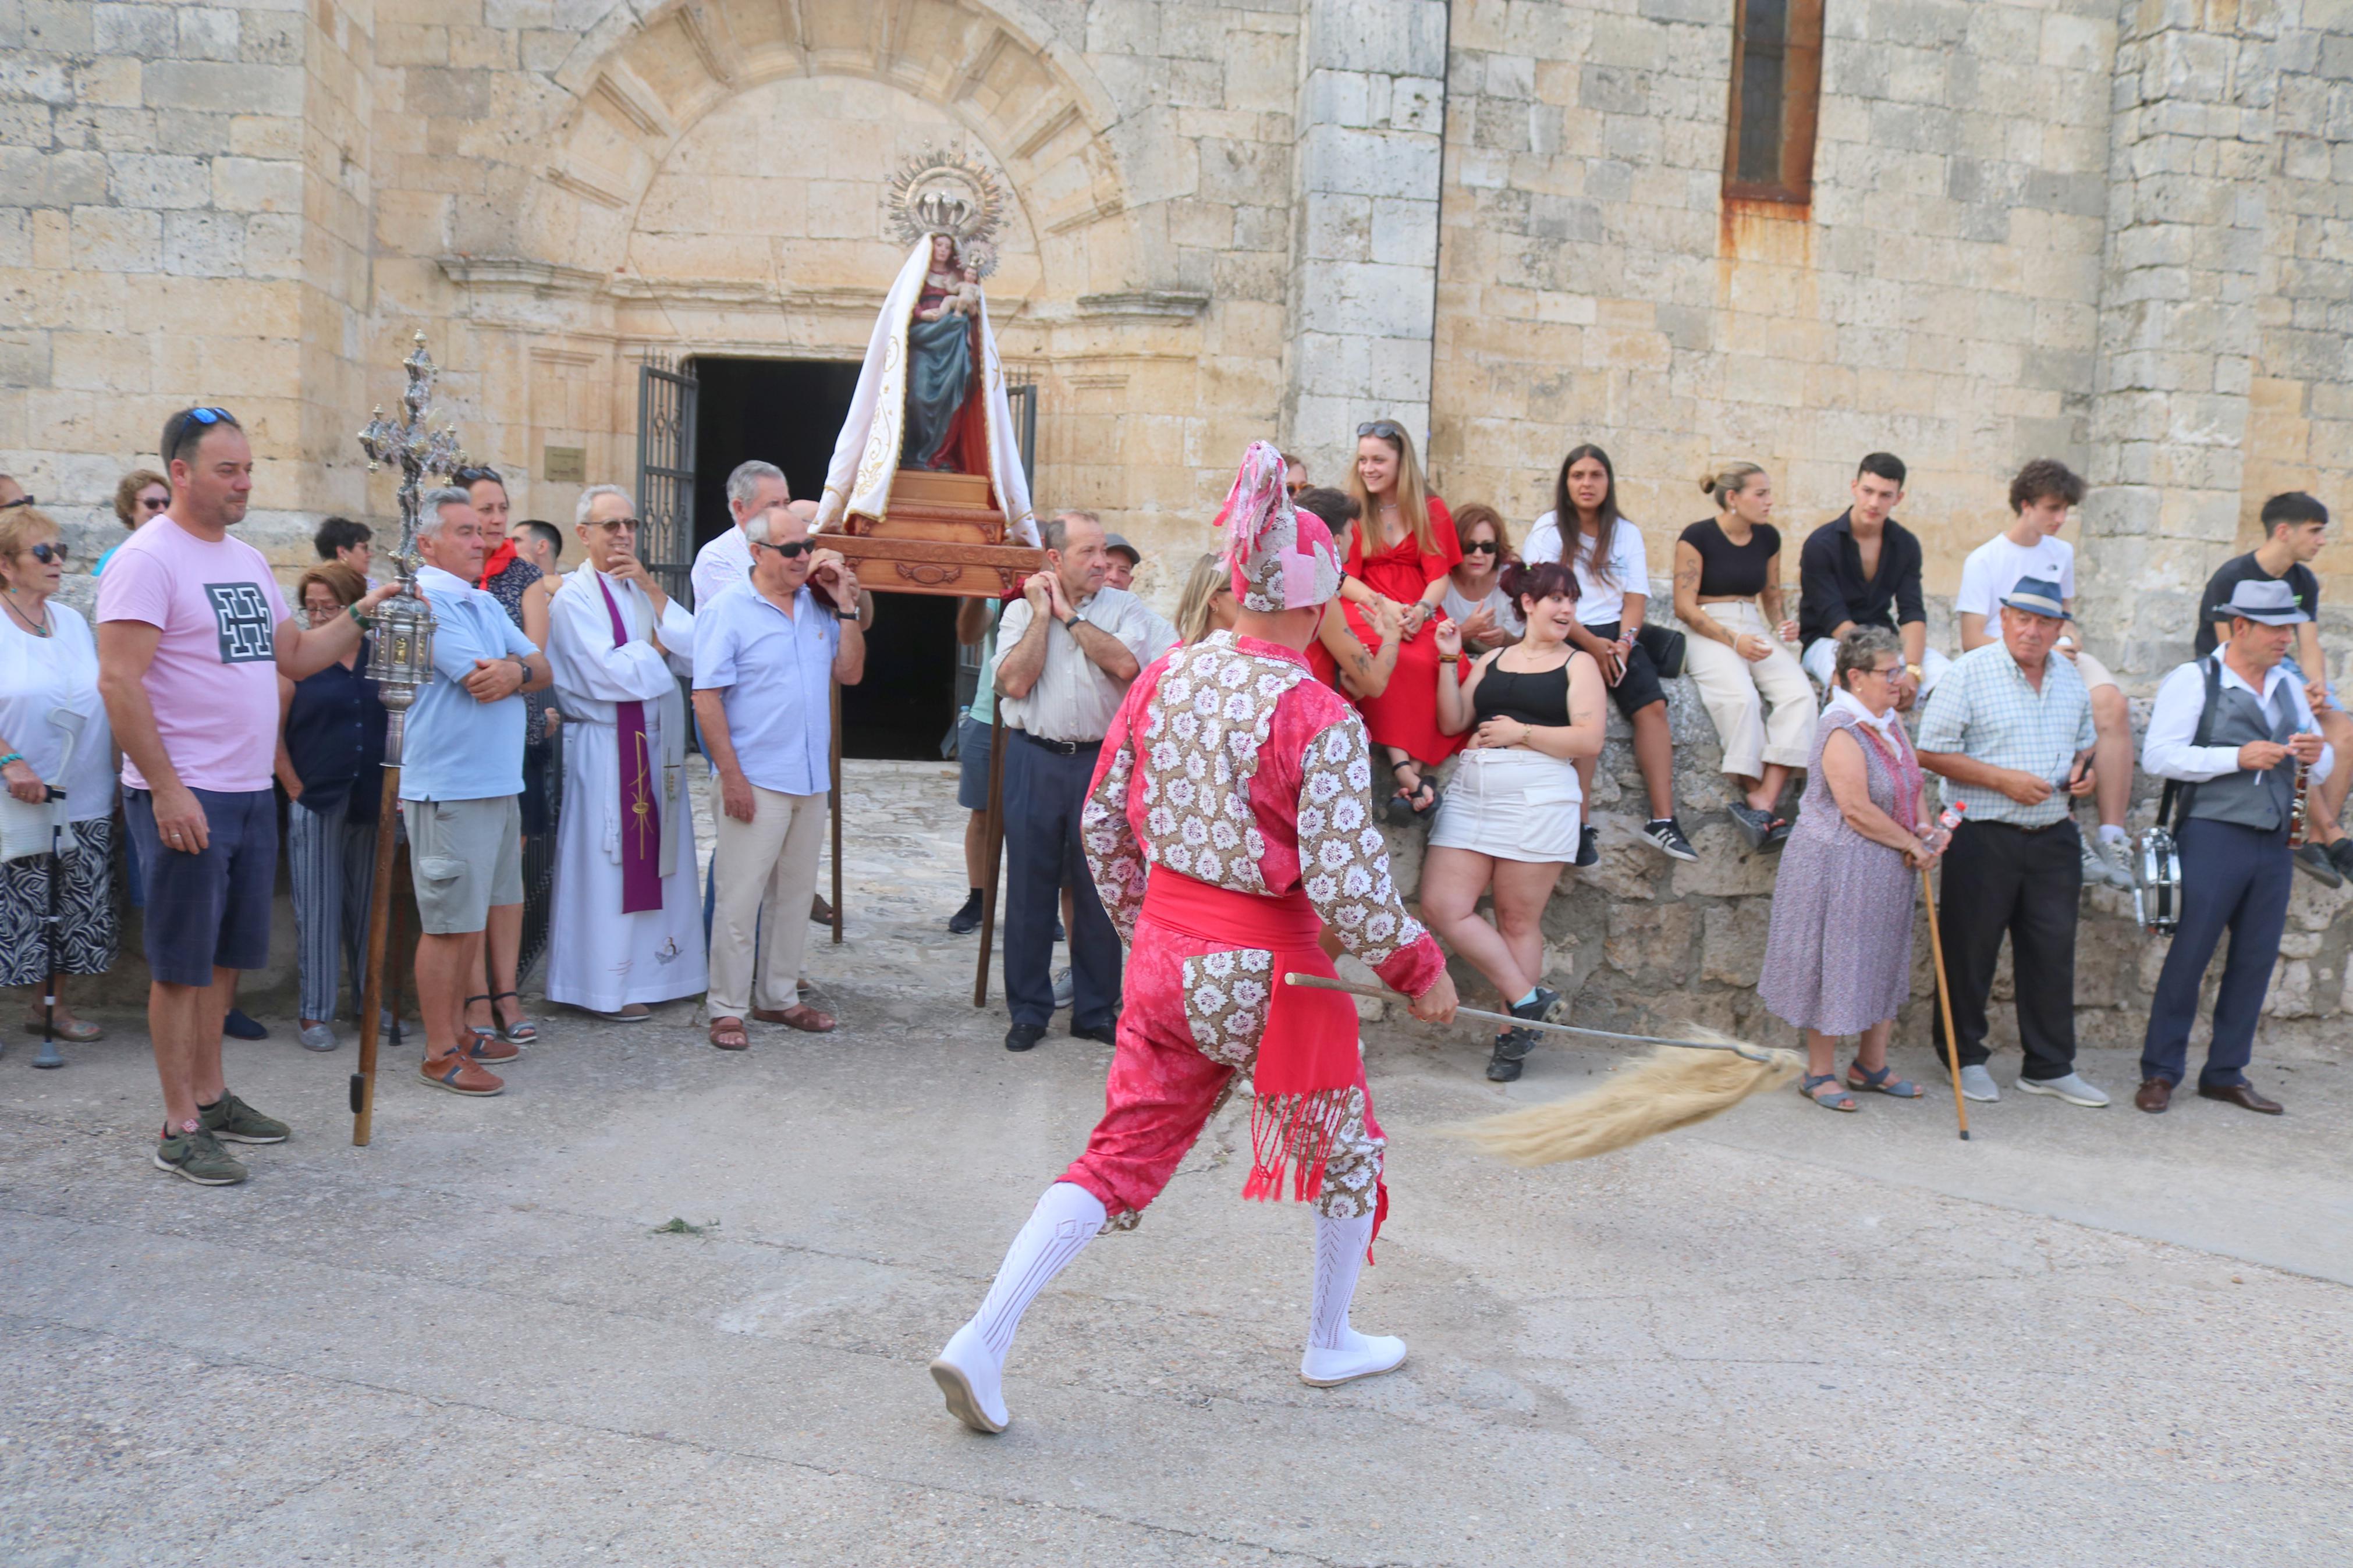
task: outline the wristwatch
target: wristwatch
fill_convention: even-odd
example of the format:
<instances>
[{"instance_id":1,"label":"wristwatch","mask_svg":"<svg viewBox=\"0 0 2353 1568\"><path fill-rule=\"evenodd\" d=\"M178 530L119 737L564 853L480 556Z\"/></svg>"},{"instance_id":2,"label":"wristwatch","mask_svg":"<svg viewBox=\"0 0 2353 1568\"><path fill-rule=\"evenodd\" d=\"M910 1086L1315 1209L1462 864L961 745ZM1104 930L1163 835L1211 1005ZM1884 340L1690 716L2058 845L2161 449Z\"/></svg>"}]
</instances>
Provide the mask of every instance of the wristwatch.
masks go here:
<instances>
[{"instance_id":1,"label":"wristwatch","mask_svg":"<svg viewBox=\"0 0 2353 1568\"><path fill-rule=\"evenodd\" d=\"M1905 672L1916 685L1925 678L1922 664L1907 662L1905 667Z\"/></svg>"},{"instance_id":2,"label":"wristwatch","mask_svg":"<svg viewBox=\"0 0 2353 1568\"><path fill-rule=\"evenodd\" d=\"M842 610L838 608L835 612L838 620L845 622L855 622L859 620L860 612L857 609Z\"/></svg>"},{"instance_id":3,"label":"wristwatch","mask_svg":"<svg viewBox=\"0 0 2353 1568\"><path fill-rule=\"evenodd\" d=\"M1082 615L1076 613L1060 622L1067 631L1074 631L1075 626L1082 622Z\"/></svg>"}]
</instances>

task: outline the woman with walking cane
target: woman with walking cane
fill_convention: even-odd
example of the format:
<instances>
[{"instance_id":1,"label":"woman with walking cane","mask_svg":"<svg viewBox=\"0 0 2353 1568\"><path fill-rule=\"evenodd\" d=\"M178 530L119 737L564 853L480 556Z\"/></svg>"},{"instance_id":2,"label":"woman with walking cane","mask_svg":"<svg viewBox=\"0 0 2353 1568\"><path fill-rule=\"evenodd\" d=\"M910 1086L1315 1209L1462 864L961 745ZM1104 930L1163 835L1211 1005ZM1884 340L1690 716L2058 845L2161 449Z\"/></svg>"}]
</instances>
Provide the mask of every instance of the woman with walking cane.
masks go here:
<instances>
[{"instance_id":1,"label":"woman with walking cane","mask_svg":"<svg viewBox=\"0 0 2353 1568\"><path fill-rule=\"evenodd\" d=\"M1922 770L1895 710L1896 683L1905 668L1901 642L1891 629L1866 626L1846 633L1836 648L1832 694L1817 727L1801 807L1778 869L1758 994L1774 1015L1803 1029L1809 1059L1800 1091L1828 1110L1853 1111L1855 1091L1918 1099L1919 1086L1895 1078L1885 1058L1896 1014L1910 993L1913 935L1913 873L1935 863ZM1861 1038L1842 1088L1836 1074L1837 1040L1849 1034Z\"/></svg>"},{"instance_id":2,"label":"woman with walking cane","mask_svg":"<svg viewBox=\"0 0 2353 1568\"><path fill-rule=\"evenodd\" d=\"M96 645L87 620L53 598L67 555L55 524L40 511L21 507L0 513L0 775L10 801L38 808L52 800L52 785L63 790L67 834L54 837L46 821L0 871L0 985L41 987L28 1010L25 1027L46 1039L87 1042L101 1037L99 1025L75 1016L62 996L60 975L103 973L116 958L117 923L110 889L114 761L108 720L98 693ZM46 1044L43 1065L59 1065Z\"/></svg>"}]
</instances>

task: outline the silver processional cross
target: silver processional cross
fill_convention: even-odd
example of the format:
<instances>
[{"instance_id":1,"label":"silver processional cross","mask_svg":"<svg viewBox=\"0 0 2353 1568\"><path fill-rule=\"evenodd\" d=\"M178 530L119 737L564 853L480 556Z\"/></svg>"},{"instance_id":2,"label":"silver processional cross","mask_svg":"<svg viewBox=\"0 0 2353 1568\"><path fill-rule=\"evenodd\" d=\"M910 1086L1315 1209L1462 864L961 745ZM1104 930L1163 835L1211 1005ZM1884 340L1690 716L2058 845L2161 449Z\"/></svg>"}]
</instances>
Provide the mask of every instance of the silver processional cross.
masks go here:
<instances>
[{"instance_id":1,"label":"silver processional cross","mask_svg":"<svg viewBox=\"0 0 2353 1568\"><path fill-rule=\"evenodd\" d=\"M450 476L465 460L453 426L433 429L428 408L438 369L427 350L425 333L419 330L405 366L407 384L401 402L406 417L396 422L386 417L380 405L357 437L374 472L386 463L396 464L402 476L397 492L402 537L391 561L403 591L384 603L377 611L368 673L389 716L385 765L400 766L406 714L419 689L431 679L433 620L428 605L416 585L419 498L425 475Z\"/></svg>"}]
</instances>

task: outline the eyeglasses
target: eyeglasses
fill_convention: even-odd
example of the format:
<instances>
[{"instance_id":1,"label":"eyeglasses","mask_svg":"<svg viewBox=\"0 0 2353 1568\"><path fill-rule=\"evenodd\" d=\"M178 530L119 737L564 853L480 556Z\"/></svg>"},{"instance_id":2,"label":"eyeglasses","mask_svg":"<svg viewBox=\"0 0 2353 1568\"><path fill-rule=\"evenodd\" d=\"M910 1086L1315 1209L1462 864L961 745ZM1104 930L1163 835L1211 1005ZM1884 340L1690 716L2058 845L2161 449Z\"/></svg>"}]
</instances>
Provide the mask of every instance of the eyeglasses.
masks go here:
<instances>
[{"instance_id":1,"label":"eyeglasses","mask_svg":"<svg viewBox=\"0 0 2353 1568\"><path fill-rule=\"evenodd\" d=\"M1403 433L1401 427L1393 422L1386 420L1377 420L1360 424L1356 432L1360 438L1369 436L1393 441L1402 440Z\"/></svg>"},{"instance_id":2,"label":"eyeglasses","mask_svg":"<svg viewBox=\"0 0 2353 1568\"><path fill-rule=\"evenodd\" d=\"M1903 672L1904 666L1896 665L1885 667L1874 667L1860 671L1880 679L1892 679Z\"/></svg>"},{"instance_id":3,"label":"eyeglasses","mask_svg":"<svg viewBox=\"0 0 2353 1568\"><path fill-rule=\"evenodd\" d=\"M44 564L65 562L69 553L69 548L61 542L54 543L44 542L31 545L29 552L37 562Z\"/></svg>"},{"instance_id":4,"label":"eyeglasses","mask_svg":"<svg viewBox=\"0 0 2353 1568\"><path fill-rule=\"evenodd\" d=\"M1494 554L1499 553L1500 547L1497 542L1491 540L1465 542L1461 547L1464 554L1481 553Z\"/></svg>"},{"instance_id":5,"label":"eyeglasses","mask_svg":"<svg viewBox=\"0 0 2353 1568\"><path fill-rule=\"evenodd\" d=\"M795 559L807 552L813 552L817 547L813 542L807 541L798 541L781 545L754 541L755 547L773 551L788 560Z\"/></svg>"},{"instance_id":6,"label":"eyeglasses","mask_svg":"<svg viewBox=\"0 0 2353 1568\"><path fill-rule=\"evenodd\" d=\"M640 520L631 517L616 520L606 520L592 522L586 525L593 527L639 529L644 527Z\"/></svg>"}]
</instances>

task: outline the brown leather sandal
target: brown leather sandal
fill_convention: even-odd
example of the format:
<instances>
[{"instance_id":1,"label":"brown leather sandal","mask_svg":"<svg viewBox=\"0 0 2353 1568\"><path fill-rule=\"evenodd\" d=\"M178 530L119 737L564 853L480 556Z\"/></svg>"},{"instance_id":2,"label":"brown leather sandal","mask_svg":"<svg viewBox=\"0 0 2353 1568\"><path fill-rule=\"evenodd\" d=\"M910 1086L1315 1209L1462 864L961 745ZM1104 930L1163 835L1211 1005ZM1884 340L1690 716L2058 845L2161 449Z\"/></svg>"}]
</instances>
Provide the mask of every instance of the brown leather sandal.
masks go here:
<instances>
[{"instance_id":1,"label":"brown leather sandal","mask_svg":"<svg viewBox=\"0 0 2353 1568\"><path fill-rule=\"evenodd\" d=\"M781 1024L804 1032L826 1033L834 1031L837 1026L836 1017L804 1003L784 1009L755 1008L753 1015L755 1020L765 1023Z\"/></svg>"},{"instance_id":2,"label":"brown leather sandal","mask_svg":"<svg viewBox=\"0 0 2353 1568\"><path fill-rule=\"evenodd\" d=\"M749 1041L744 1022L739 1016L722 1016L712 1021L709 1031L710 1043L721 1050L740 1051L748 1049Z\"/></svg>"}]
</instances>

